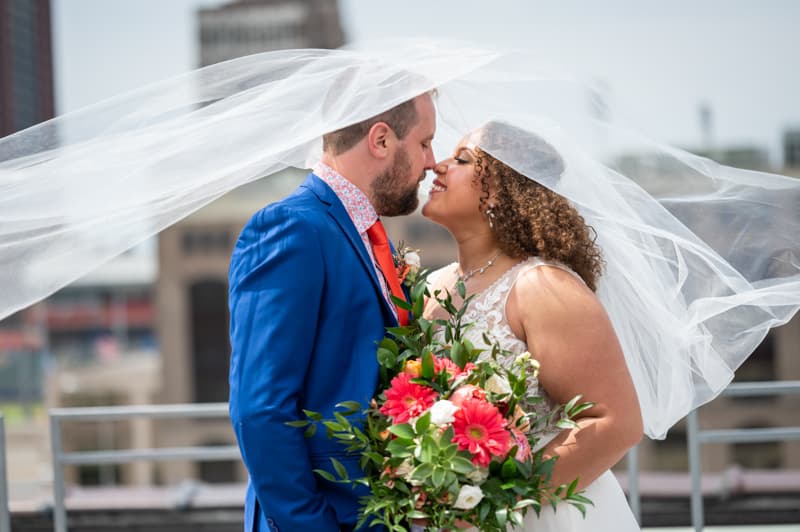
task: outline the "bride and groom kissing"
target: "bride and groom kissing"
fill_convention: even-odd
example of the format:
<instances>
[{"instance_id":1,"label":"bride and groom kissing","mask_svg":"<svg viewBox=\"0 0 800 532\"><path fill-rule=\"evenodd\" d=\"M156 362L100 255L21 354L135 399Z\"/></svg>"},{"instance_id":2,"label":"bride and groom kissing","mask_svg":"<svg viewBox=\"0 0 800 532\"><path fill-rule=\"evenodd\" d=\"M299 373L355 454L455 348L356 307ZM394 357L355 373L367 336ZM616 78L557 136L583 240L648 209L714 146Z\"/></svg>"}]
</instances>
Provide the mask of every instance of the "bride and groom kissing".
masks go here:
<instances>
[{"instance_id":1,"label":"bride and groom kissing","mask_svg":"<svg viewBox=\"0 0 800 532\"><path fill-rule=\"evenodd\" d=\"M371 118L324 135L322 157L299 188L288 197L257 212L243 229L233 253L229 274L231 324L230 417L250 479L245 504L245 530L324 531L354 530L358 516L360 491L316 477L313 469L330 469L330 457L338 458L353 478L359 476L358 458L344 453L340 444L321 433L305 439L303 431L285 424L303 417L304 409L330 416L336 403L355 399L365 405L375 392L379 374L374 350L388 328L408 323L410 314L392 302L392 296L406 299L392 260L392 249L380 218L409 214L417 208L419 184L430 170L436 175L422 214L450 231L458 246L458 261L430 275L432 285L452 291L460 280L482 309L472 334L493 333L510 353L533 352L545 368L534 383L550 405L560 404L579 394L596 405L579 416L576 428L552 432L544 454L559 456L552 480L556 485L577 477L593 503L585 520L571 508L544 509L539 516L528 512L525 530L638 530L621 490L609 470L642 435L642 422L635 391L611 323L594 291L604 261L582 217L566 199L536 181L537 176L519 173L481 147L496 142L528 151L552 177L564 169L559 152L535 134L502 122L491 122L465 136L447 159L436 161L431 147L437 124L433 93L424 93ZM431 299L425 306L425 317L436 318L444 311Z\"/></svg>"}]
</instances>

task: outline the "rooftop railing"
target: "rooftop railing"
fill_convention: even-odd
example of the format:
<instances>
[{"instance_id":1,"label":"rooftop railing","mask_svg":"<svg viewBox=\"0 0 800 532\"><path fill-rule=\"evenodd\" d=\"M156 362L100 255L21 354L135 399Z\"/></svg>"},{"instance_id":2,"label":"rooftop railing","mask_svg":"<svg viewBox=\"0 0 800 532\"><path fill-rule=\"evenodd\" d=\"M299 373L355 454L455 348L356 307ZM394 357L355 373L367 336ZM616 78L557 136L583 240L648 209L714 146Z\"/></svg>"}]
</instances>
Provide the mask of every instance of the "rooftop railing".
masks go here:
<instances>
[{"instance_id":1,"label":"rooftop railing","mask_svg":"<svg viewBox=\"0 0 800 532\"><path fill-rule=\"evenodd\" d=\"M64 465L96 465L129 463L139 461L163 461L180 460L203 461L240 460L240 452L236 445L205 447L201 446L80 452L64 452L61 441L61 423L65 421L84 421L101 422L143 417L151 419L178 418L190 419L197 418L228 418L228 403L209 403L207 404L185 404L107 407L68 408L50 410L50 422L53 459L53 488L54 492L53 511L55 532L67 532L68 526L65 499L66 492L63 471Z\"/></svg>"},{"instance_id":2,"label":"rooftop railing","mask_svg":"<svg viewBox=\"0 0 800 532\"><path fill-rule=\"evenodd\" d=\"M182 460L203 461L240 460L239 448L235 445L207 447L182 447L79 452L64 452L61 442L61 423L72 421L110 421L137 417L156 418L227 418L229 406L225 403L164 405L54 409L50 411L50 416L54 477L54 524L56 532L68 532L63 469L65 465L96 465L129 463L137 461L159 461ZM696 532L701 532L704 526L702 481L702 466L700 458L700 446L707 443L737 443L800 440L800 427L700 430L696 410L687 417L687 438L691 483L691 503L692 525ZM720 394L730 397L800 394L800 380L756 383L733 383ZM641 511L639 485L638 449L633 447L628 454L628 496L630 505L637 520L641 523ZM0 459L0 532L10 531L5 480L5 452ZM2 419L0 416L0 445L4 446Z\"/></svg>"},{"instance_id":3,"label":"rooftop railing","mask_svg":"<svg viewBox=\"0 0 800 532\"><path fill-rule=\"evenodd\" d=\"M800 427L762 428L747 428L716 430L700 430L697 410L693 410L687 417L687 440L691 481L691 504L692 526L696 532L702 532L704 525L703 495L701 487L702 475L702 468L700 451L701 445L709 443L749 443L800 440ZM800 381L774 381L766 382L732 383L722 392L721 396L736 397L770 396L792 394L800 394Z\"/></svg>"}]
</instances>

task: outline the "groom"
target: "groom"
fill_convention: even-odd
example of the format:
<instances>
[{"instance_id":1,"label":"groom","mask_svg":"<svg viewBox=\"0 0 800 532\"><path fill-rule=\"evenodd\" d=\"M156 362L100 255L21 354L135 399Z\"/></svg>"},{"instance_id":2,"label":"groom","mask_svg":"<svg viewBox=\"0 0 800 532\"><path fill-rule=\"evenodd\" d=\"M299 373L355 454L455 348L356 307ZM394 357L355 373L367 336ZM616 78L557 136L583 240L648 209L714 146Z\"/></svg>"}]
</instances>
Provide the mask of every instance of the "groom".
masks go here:
<instances>
[{"instance_id":1,"label":"groom","mask_svg":"<svg viewBox=\"0 0 800 532\"><path fill-rule=\"evenodd\" d=\"M379 216L407 215L417 207L418 184L435 165L431 144L435 129L435 111L431 96L425 93L372 118L323 136L323 157L302 185L290 196L257 212L243 229L232 255L229 275L231 327L230 416L250 479L245 504L245 531L353 531L357 519L359 491L348 486L327 482L312 472L316 467L331 471L331 456L342 462L352 478L361 476L357 458L348 457L339 443L326 437L324 429L306 440L301 429L286 426L286 422L305 418L303 409L317 411L330 418L336 404L350 399L367 404L377 385L376 343L384 336L384 327L407 323L409 315L391 303L390 295L403 296Z\"/></svg>"}]
</instances>

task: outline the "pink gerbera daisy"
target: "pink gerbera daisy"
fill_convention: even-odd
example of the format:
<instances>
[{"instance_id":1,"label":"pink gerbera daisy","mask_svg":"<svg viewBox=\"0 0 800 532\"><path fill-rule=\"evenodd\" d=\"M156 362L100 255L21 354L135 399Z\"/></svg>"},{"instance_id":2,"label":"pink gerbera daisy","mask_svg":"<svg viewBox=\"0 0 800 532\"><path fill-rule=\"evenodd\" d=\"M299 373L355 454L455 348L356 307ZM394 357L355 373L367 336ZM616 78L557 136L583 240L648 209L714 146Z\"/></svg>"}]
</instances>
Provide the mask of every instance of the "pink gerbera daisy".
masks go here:
<instances>
[{"instance_id":1,"label":"pink gerbera daisy","mask_svg":"<svg viewBox=\"0 0 800 532\"><path fill-rule=\"evenodd\" d=\"M392 419L395 424L407 423L411 418L420 416L433 405L437 397L436 391L426 386L409 382L414 377L405 373L401 373L392 379L390 388L385 391L386 400L379 412Z\"/></svg>"},{"instance_id":2,"label":"pink gerbera daisy","mask_svg":"<svg viewBox=\"0 0 800 532\"><path fill-rule=\"evenodd\" d=\"M488 466L493 456L504 456L513 444L509 432L505 429L506 421L495 406L483 400L475 399L467 399L461 406L460 410L455 413L453 425L454 433L453 442L457 443L460 450L465 450L473 455L472 462L476 465L484 467Z\"/></svg>"}]
</instances>

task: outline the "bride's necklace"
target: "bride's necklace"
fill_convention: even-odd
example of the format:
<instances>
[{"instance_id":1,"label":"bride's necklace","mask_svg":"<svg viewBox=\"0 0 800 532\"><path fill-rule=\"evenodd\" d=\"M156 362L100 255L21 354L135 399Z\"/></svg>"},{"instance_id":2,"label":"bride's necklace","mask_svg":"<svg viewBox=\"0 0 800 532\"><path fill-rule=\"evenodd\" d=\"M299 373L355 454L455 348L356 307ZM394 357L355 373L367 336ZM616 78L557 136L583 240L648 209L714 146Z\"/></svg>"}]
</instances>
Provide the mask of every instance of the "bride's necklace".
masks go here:
<instances>
[{"instance_id":1,"label":"bride's necklace","mask_svg":"<svg viewBox=\"0 0 800 532\"><path fill-rule=\"evenodd\" d=\"M478 275L482 274L495 263L496 259L500 256L501 252L502 251L498 251L491 259L489 259L485 265L472 269L465 273L458 276L458 281L465 283L472 277L477 274Z\"/></svg>"}]
</instances>

